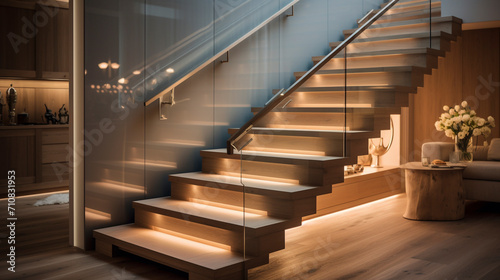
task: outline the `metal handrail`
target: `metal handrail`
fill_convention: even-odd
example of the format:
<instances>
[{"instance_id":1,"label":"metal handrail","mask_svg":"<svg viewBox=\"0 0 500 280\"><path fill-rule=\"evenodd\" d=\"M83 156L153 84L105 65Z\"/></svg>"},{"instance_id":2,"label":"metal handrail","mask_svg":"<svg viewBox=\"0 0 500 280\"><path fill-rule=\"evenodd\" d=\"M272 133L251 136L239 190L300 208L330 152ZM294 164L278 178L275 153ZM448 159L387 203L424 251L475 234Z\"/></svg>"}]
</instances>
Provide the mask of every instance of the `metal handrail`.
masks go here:
<instances>
[{"instance_id":1,"label":"metal handrail","mask_svg":"<svg viewBox=\"0 0 500 280\"><path fill-rule=\"evenodd\" d=\"M227 140L227 154L233 154L233 149L240 150L237 146L236 142L246 135L253 127L256 122L260 120L279 105L283 101L299 88L306 81L329 61L343 50L363 32L369 27L378 19L396 4L400 0L392 0L389 4L385 6L380 10L347 38L343 41L333 50L323 58L320 62L316 64L284 92L280 94L270 102L247 122L235 133Z\"/></svg>"}]
</instances>

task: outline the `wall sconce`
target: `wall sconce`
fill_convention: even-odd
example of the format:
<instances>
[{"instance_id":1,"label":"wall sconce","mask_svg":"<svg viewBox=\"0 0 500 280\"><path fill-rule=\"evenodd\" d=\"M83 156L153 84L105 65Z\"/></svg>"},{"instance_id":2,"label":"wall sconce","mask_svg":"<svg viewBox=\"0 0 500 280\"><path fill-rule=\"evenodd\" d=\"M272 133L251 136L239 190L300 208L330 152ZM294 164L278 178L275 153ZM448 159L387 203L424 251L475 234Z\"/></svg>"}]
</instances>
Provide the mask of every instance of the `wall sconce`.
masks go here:
<instances>
[{"instance_id":1,"label":"wall sconce","mask_svg":"<svg viewBox=\"0 0 500 280\"><path fill-rule=\"evenodd\" d=\"M162 95L159 99L159 112L160 120L167 120L167 109L172 106L175 105L174 95L175 91L175 88L170 91Z\"/></svg>"}]
</instances>

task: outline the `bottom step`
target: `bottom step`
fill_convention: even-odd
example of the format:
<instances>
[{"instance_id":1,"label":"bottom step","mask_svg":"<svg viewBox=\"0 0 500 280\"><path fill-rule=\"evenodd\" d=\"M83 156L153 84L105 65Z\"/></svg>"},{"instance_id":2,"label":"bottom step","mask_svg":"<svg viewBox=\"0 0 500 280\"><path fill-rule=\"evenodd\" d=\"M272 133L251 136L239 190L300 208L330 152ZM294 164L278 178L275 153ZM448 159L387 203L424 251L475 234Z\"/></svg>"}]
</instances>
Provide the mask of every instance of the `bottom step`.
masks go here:
<instances>
[{"instance_id":1,"label":"bottom step","mask_svg":"<svg viewBox=\"0 0 500 280\"><path fill-rule=\"evenodd\" d=\"M216 247L193 241L157 231L136 226L132 224L111 227L93 231L96 242L96 251L109 256L113 256L113 252L119 249L188 273L190 280L199 279L244 279L249 268L267 263L267 259L262 263L252 265L248 263L256 260L245 260L242 255Z\"/></svg>"}]
</instances>

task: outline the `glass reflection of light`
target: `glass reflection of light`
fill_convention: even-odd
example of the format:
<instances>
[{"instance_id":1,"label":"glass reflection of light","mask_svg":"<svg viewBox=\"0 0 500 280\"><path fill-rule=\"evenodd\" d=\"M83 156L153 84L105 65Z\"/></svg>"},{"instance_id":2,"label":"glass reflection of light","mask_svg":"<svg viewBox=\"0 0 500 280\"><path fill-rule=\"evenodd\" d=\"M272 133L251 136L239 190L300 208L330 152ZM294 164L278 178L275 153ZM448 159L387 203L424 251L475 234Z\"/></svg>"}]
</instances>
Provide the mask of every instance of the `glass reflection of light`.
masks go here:
<instances>
[{"instance_id":1,"label":"glass reflection of light","mask_svg":"<svg viewBox=\"0 0 500 280\"><path fill-rule=\"evenodd\" d=\"M155 146L173 146L171 145L180 146L203 147L207 144L203 141L189 140L181 139L165 139L161 141L152 141L148 142L148 145Z\"/></svg>"},{"instance_id":2,"label":"glass reflection of light","mask_svg":"<svg viewBox=\"0 0 500 280\"><path fill-rule=\"evenodd\" d=\"M102 182L98 183L101 187L105 187L111 189L118 189L127 190L127 192L133 192L142 193L144 188L143 186L134 184L126 183L119 181L112 180L108 179L103 179Z\"/></svg>"},{"instance_id":3,"label":"glass reflection of light","mask_svg":"<svg viewBox=\"0 0 500 280\"><path fill-rule=\"evenodd\" d=\"M111 214L101 211L87 207L85 207L85 213L86 217L94 221L109 222L110 222L112 218Z\"/></svg>"}]
</instances>

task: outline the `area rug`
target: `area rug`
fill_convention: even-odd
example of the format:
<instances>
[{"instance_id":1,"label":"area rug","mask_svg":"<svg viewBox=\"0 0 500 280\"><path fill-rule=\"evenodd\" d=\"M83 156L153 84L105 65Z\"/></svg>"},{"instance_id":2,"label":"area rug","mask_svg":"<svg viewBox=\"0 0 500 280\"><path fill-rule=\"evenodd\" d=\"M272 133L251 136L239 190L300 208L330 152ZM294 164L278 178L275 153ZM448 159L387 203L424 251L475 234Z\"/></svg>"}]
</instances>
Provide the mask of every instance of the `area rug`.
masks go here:
<instances>
[{"instance_id":1,"label":"area rug","mask_svg":"<svg viewBox=\"0 0 500 280\"><path fill-rule=\"evenodd\" d=\"M43 199L39 200L34 203L34 206L53 205L54 204L65 204L69 203L69 195L68 193L64 193L62 194L54 194L47 197Z\"/></svg>"}]
</instances>

